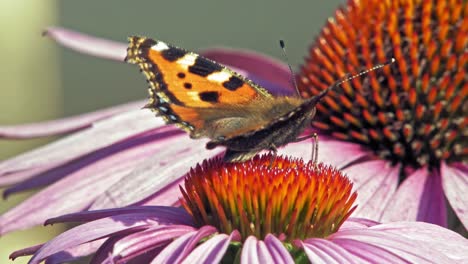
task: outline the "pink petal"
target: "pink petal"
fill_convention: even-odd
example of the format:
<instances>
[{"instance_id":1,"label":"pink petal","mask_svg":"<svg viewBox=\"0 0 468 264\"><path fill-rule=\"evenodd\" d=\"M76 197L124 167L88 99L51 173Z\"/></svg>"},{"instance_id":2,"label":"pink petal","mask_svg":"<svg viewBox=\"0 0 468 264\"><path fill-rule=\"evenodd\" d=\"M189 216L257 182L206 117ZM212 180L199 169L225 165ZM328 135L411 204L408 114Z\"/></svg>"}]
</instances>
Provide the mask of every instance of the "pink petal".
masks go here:
<instances>
[{"instance_id":1,"label":"pink petal","mask_svg":"<svg viewBox=\"0 0 468 264\"><path fill-rule=\"evenodd\" d=\"M135 102L128 103L117 106L104 109L89 113L66 118L43 122L37 123L8 126L0 126L0 138L17 139L23 139L47 136L73 132L90 126L95 122L126 111L137 110L146 104L143 100Z\"/></svg>"},{"instance_id":2,"label":"pink petal","mask_svg":"<svg viewBox=\"0 0 468 264\"><path fill-rule=\"evenodd\" d=\"M37 263L50 256L56 253L76 246L84 243L112 235L113 234L124 231L133 232L157 225L160 221L164 223L167 220L162 216L158 216L153 213L152 214L144 213L137 214L120 215L101 219L78 226L63 233L46 243L33 257L30 262L32 264Z\"/></svg>"},{"instance_id":3,"label":"pink petal","mask_svg":"<svg viewBox=\"0 0 468 264\"><path fill-rule=\"evenodd\" d=\"M368 219L364 218L360 218L350 217L343 223L339 230L344 231L342 230L355 229L360 229L373 226L381 223Z\"/></svg>"},{"instance_id":4,"label":"pink petal","mask_svg":"<svg viewBox=\"0 0 468 264\"><path fill-rule=\"evenodd\" d=\"M173 188L179 195L173 196L170 202L174 203L178 202L180 195L178 191L178 185L171 184L175 181L179 181L189 170L195 164L222 152L223 148L218 148L212 151L206 150L205 145L206 140L201 140L193 141L187 134L182 135L161 141L159 146L161 150L157 153L147 159L142 165L113 185L95 201L91 208L96 209L125 206L139 202L144 198L151 197L154 193L166 188L170 183Z\"/></svg>"},{"instance_id":5,"label":"pink petal","mask_svg":"<svg viewBox=\"0 0 468 264\"><path fill-rule=\"evenodd\" d=\"M274 236L270 234L269 234L265 237L264 241L267 248L275 262L276 263L294 263L294 261L292 257L283 244L279 239Z\"/></svg>"},{"instance_id":6,"label":"pink petal","mask_svg":"<svg viewBox=\"0 0 468 264\"><path fill-rule=\"evenodd\" d=\"M159 205L176 206L180 206L180 202L179 198L181 193L180 192L179 186L184 184L184 180L183 176L175 181L167 185L158 191L153 193L151 196L135 204L142 205ZM92 206L103 206L96 203Z\"/></svg>"},{"instance_id":7,"label":"pink petal","mask_svg":"<svg viewBox=\"0 0 468 264\"><path fill-rule=\"evenodd\" d=\"M409 175L400 185L397 191L386 207L382 219L384 222L388 222L405 220L414 221L422 221L437 224L443 226L447 226L445 200L442 188L441 179L440 175L438 171L429 172L427 168L421 168Z\"/></svg>"},{"instance_id":8,"label":"pink petal","mask_svg":"<svg viewBox=\"0 0 468 264\"><path fill-rule=\"evenodd\" d=\"M430 250L436 250L453 260L468 261L468 240L459 234L450 230L437 225L421 222L392 222L394 223L383 224L371 227L370 229L376 231L394 234L397 236L403 237L411 241L413 245L419 245L424 248Z\"/></svg>"},{"instance_id":9,"label":"pink petal","mask_svg":"<svg viewBox=\"0 0 468 264\"><path fill-rule=\"evenodd\" d=\"M74 50L78 52L97 57L123 62L126 55L127 45L123 43L117 42L95 37L64 28L56 27L49 27L44 33L44 35L48 36L60 44L70 49Z\"/></svg>"},{"instance_id":10,"label":"pink petal","mask_svg":"<svg viewBox=\"0 0 468 264\"><path fill-rule=\"evenodd\" d=\"M32 255L40 249L44 244L38 244L40 245L36 245L18 250L10 254L9 258L12 260L14 260L19 257Z\"/></svg>"},{"instance_id":11,"label":"pink petal","mask_svg":"<svg viewBox=\"0 0 468 264\"><path fill-rule=\"evenodd\" d=\"M229 236L225 234L217 234L205 241L191 252L181 263L219 263L223 258L230 243L235 235L233 233Z\"/></svg>"},{"instance_id":12,"label":"pink petal","mask_svg":"<svg viewBox=\"0 0 468 264\"><path fill-rule=\"evenodd\" d=\"M78 222L88 222L97 220L103 218L107 218L120 215L132 214L140 214L142 213L158 215L163 215L166 220L168 220L184 224L185 225L192 225L191 217L184 209L164 206L135 206L131 207L117 208L98 210L94 211L86 211L64 215L57 217L48 219L43 225L48 225L57 223Z\"/></svg>"},{"instance_id":13,"label":"pink petal","mask_svg":"<svg viewBox=\"0 0 468 264\"><path fill-rule=\"evenodd\" d=\"M415 263L428 263L426 262L411 262L401 258L398 253L391 252L391 251L369 242L359 241L363 238L359 238L347 239L334 239L333 242L337 244L348 252L355 257L357 262L368 263L390 263L395 264L402 263L400 264Z\"/></svg>"},{"instance_id":14,"label":"pink petal","mask_svg":"<svg viewBox=\"0 0 468 264\"><path fill-rule=\"evenodd\" d=\"M246 50L222 48L214 48L200 52L202 55L223 64L240 69L247 72L246 77L256 80L248 75L253 75L261 79L271 82L271 85L265 84L261 84L265 87L269 87L269 90L274 90L274 94L288 94L295 93L294 88L292 85L292 76L286 63L284 63L274 58L254 52ZM276 86L280 87L284 90L276 90L271 88Z\"/></svg>"},{"instance_id":15,"label":"pink petal","mask_svg":"<svg viewBox=\"0 0 468 264\"><path fill-rule=\"evenodd\" d=\"M88 242L66 250L56 253L47 258L46 264L61 263L68 263L79 259L86 256L90 256L92 254L104 243L106 239L99 239L99 240Z\"/></svg>"},{"instance_id":16,"label":"pink petal","mask_svg":"<svg viewBox=\"0 0 468 264\"><path fill-rule=\"evenodd\" d=\"M95 161L94 155L89 158L94 162L83 161L83 164L90 164L79 169L80 161L73 164L79 168L74 171L61 180L40 191L0 217L0 222L1 232L8 232L13 230L26 228L41 223L46 219L59 215L76 211L83 210L89 206L96 197L104 193L111 185L146 161L147 157L161 150L161 146L157 142L160 138L167 139L167 137L159 133L157 128L153 137L153 141L146 142L143 144L135 144L130 148L119 151L111 151ZM118 144L114 144L112 147L120 148Z\"/></svg>"},{"instance_id":17,"label":"pink petal","mask_svg":"<svg viewBox=\"0 0 468 264\"><path fill-rule=\"evenodd\" d=\"M167 246L153 259L151 263L175 263L175 260L179 259L180 253L184 251L189 243L191 243L192 239L197 235L197 231L193 231L193 232L188 233L179 237Z\"/></svg>"},{"instance_id":18,"label":"pink petal","mask_svg":"<svg viewBox=\"0 0 468 264\"><path fill-rule=\"evenodd\" d=\"M324 264L357 263L360 261L363 262L365 261L358 256L354 255L339 245L325 239L313 238L300 243L308 257L308 258L311 263Z\"/></svg>"},{"instance_id":19,"label":"pink petal","mask_svg":"<svg viewBox=\"0 0 468 264\"><path fill-rule=\"evenodd\" d=\"M468 183L468 165L461 163L448 165L443 161L441 165L441 170L442 184L444 192L451 206L464 226L464 227L468 229L468 197L467 193Z\"/></svg>"},{"instance_id":20,"label":"pink petal","mask_svg":"<svg viewBox=\"0 0 468 264\"><path fill-rule=\"evenodd\" d=\"M23 170L46 166L52 163L63 163L85 154L108 146L114 144L119 141L157 127L165 125L161 119L155 118L153 113L148 110L137 110L121 114L95 123L94 122L93 126L78 133L71 135L47 145L25 153L4 161L0 162L0 175L2 175Z\"/></svg>"},{"instance_id":21,"label":"pink petal","mask_svg":"<svg viewBox=\"0 0 468 264\"><path fill-rule=\"evenodd\" d=\"M140 163L147 157L159 150L158 142L182 133L179 129L167 127L168 126L154 129L110 145L70 161L67 163L61 162L53 163L44 167L40 167L6 175L0 178L6 177L11 180L13 174L29 178L12 187L5 190L4 197L16 192L48 185L60 179L76 173L84 173L91 172L90 175L95 175L93 169L97 167L97 174L104 174L110 170L115 170L113 162L122 167ZM110 175L114 178L126 172L122 170L119 173ZM106 170L105 164L110 164ZM109 186L111 181L106 184ZM142 148L146 145L148 147Z\"/></svg>"},{"instance_id":22,"label":"pink petal","mask_svg":"<svg viewBox=\"0 0 468 264\"><path fill-rule=\"evenodd\" d=\"M172 226L156 226L124 237L115 243L112 254L115 260L121 261L121 262L130 260L135 257L153 249L166 245L175 239L183 235L194 231L196 228L189 226L174 225Z\"/></svg>"},{"instance_id":23,"label":"pink petal","mask_svg":"<svg viewBox=\"0 0 468 264\"><path fill-rule=\"evenodd\" d=\"M258 257L257 241L259 240L253 236L249 236L244 242L242 247L241 258L241 263L261 264L260 263L257 257Z\"/></svg>"},{"instance_id":24,"label":"pink petal","mask_svg":"<svg viewBox=\"0 0 468 264\"><path fill-rule=\"evenodd\" d=\"M257 257L258 260L255 261L258 261L260 263L275 263L275 261L273 258L273 257L268 250L268 249L265 244L264 241L260 240L258 240L256 244L258 254Z\"/></svg>"},{"instance_id":25,"label":"pink petal","mask_svg":"<svg viewBox=\"0 0 468 264\"><path fill-rule=\"evenodd\" d=\"M437 226L419 222L399 222L397 223L383 224L360 230L357 229L338 232L329 237L332 242L336 243L350 252L363 258L379 263L385 262L396 263L453 263L454 259L466 259L468 255L468 241L464 239L458 234L452 231ZM446 237L456 240L446 245L442 246L439 251L438 245L447 243ZM461 249L455 249L458 245Z\"/></svg>"},{"instance_id":26,"label":"pink petal","mask_svg":"<svg viewBox=\"0 0 468 264\"><path fill-rule=\"evenodd\" d=\"M8 173L3 175L0 175L0 186L8 186L12 185L16 183L22 182L35 177L39 175L42 175L55 168L60 166L61 165L60 161L59 163L52 163L45 166L42 166L31 169L16 172L12 173ZM7 198L9 194L4 191L3 195L5 199L6 198ZM52 178L54 177L50 177L48 178Z\"/></svg>"},{"instance_id":27,"label":"pink petal","mask_svg":"<svg viewBox=\"0 0 468 264\"><path fill-rule=\"evenodd\" d=\"M215 228L211 226L202 226L193 237L192 236L186 245L183 249L182 249L176 262L179 262L186 258L191 252L200 242L203 239L212 235L217 232L216 228Z\"/></svg>"},{"instance_id":28,"label":"pink petal","mask_svg":"<svg viewBox=\"0 0 468 264\"><path fill-rule=\"evenodd\" d=\"M378 221L381 219L383 211L395 192L398 182L399 167L391 167L388 162L380 160L373 161L361 162L353 165L343 170L343 171L354 184L353 188L358 194L355 203L358 207L352 215L354 217L360 217Z\"/></svg>"}]
</instances>

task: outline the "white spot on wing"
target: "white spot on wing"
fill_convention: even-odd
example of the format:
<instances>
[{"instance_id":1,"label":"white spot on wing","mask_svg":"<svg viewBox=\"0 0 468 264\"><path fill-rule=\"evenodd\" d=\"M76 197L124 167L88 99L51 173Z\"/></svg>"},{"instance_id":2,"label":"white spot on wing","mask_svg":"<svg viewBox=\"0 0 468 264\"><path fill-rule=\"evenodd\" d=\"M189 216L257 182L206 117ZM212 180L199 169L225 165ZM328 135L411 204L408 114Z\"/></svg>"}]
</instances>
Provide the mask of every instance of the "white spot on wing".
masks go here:
<instances>
[{"instance_id":1,"label":"white spot on wing","mask_svg":"<svg viewBox=\"0 0 468 264\"><path fill-rule=\"evenodd\" d=\"M195 63L195 61L198 56L195 54L191 54L189 53L175 62L180 65L185 69L188 69L188 67L194 65Z\"/></svg>"},{"instance_id":2,"label":"white spot on wing","mask_svg":"<svg viewBox=\"0 0 468 264\"><path fill-rule=\"evenodd\" d=\"M193 100L198 101L200 99L199 96L199 92L190 91L192 92L187 92L187 95L191 97L192 99Z\"/></svg>"},{"instance_id":3,"label":"white spot on wing","mask_svg":"<svg viewBox=\"0 0 468 264\"><path fill-rule=\"evenodd\" d=\"M163 42L159 41L156 44L151 47L152 49L157 51L159 52L169 49L169 46Z\"/></svg>"},{"instance_id":4,"label":"white spot on wing","mask_svg":"<svg viewBox=\"0 0 468 264\"><path fill-rule=\"evenodd\" d=\"M218 72L215 72L207 76L207 78L208 80L217 82L221 83L229 80L229 79L232 75L230 73L222 71Z\"/></svg>"}]
</instances>

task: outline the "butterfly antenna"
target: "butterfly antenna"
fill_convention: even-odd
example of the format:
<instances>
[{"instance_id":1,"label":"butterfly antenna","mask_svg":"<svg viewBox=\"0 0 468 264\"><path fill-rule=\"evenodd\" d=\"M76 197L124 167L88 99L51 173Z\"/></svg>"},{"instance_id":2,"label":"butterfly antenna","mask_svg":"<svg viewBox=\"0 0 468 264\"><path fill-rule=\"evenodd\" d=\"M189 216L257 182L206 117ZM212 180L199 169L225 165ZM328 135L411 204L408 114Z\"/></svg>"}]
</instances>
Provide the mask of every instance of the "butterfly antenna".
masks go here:
<instances>
[{"instance_id":1,"label":"butterfly antenna","mask_svg":"<svg viewBox=\"0 0 468 264\"><path fill-rule=\"evenodd\" d=\"M280 46L283 52L283 54L284 56L290 71L291 75L291 81L298 95L300 96L300 94L295 77L294 73L290 64L289 61L286 51L285 44L283 40L280 40Z\"/></svg>"},{"instance_id":2,"label":"butterfly antenna","mask_svg":"<svg viewBox=\"0 0 468 264\"><path fill-rule=\"evenodd\" d=\"M341 84L349 81L356 78L386 66L391 64L395 62L396 60L395 58L391 58L391 59L381 64L378 64L374 66L371 68L363 70L360 72L354 75L349 75L345 76L342 78L336 83L332 86L337 86Z\"/></svg>"},{"instance_id":3,"label":"butterfly antenna","mask_svg":"<svg viewBox=\"0 0 468 264\"><path fill-rule=\"evenodd\" d=\"M391 58L391 59L381 64L376 65L371 68L363 70L360 72L354 75L349 74L349 73L344 76L327 88L321 91L316 97L320 99L325 96L328 92L329 91L338 86L346 82L348 82L356 78L381 68L389 65L395 62L396 60L395 58Z\"/></svg>"}]
</instances>

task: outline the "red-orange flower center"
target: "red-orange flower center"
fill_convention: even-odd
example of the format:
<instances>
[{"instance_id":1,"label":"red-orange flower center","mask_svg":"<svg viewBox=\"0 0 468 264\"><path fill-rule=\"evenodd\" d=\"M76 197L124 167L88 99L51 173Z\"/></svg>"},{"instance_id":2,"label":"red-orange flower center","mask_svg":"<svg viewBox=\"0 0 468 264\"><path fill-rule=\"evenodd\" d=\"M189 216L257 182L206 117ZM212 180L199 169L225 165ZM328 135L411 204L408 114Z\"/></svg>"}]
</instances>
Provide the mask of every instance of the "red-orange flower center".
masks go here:
<instances>
[{"instance_id":1,"label":"red-orange flower center","mask_svg":"<svg viewBox=\"0 0 468 264\"><path fill-rule=\"evenodd\" d=\"M330 19L310 51L310 57L306 60L298 80L299 85L305 96L315 95L347 73L352 73L387 61L391 58L395 58L397 62L388 67L370 73L342 85L341 89L336 89L316 107L318 111L314 124L318 129L339 139L356 142L371 148L378 155L393 162L417 168L424 166L439 166L441 159L450 162L468 162L468 2L453 0L394 0L390 1L370 0L348 1L346 7L337 11L334 18Z\"/></svg>"},{"instance_id":2,"label":"red-orange flower center","mask_svg":"<svg viewBox=\"0 0 468 264\"><path fill-rule=\"evenodd\" d=\"M299 160L295 160L279 157L270 165L270 156L261 156L243 163L224 163L219 159L205 161L194 169L186 176L185 187L182 191L184 199L181 201L186 210L191 214L198 225L211 225L217 227L220 232L229 233L237 229L245 240L251 234L262 240L266 234L272 233L287 241L312 237L325 237L337 230L354 209L353 204L357 194L352 192L352 184L341 172L329 166L319 164L315 166L311 163L306 164Z\"/></svg>"}]
</instances>

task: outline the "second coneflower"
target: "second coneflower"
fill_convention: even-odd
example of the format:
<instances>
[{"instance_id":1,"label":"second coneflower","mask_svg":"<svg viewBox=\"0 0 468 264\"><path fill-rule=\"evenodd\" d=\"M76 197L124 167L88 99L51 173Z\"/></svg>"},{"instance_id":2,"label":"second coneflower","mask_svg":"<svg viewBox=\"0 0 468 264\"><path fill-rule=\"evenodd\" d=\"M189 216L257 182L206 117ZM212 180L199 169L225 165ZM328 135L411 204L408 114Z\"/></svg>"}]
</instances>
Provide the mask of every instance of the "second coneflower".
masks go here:
<instances>
[{"instance_id":1,"label":"second coneflower","mask_svg":"<svg viewBox=\"0 0 468 264\"><path fill-rule=\"evenodd\" d=\"M205 162L190 171L185 180L182 203L184 208L153 206L144 206L112 209L93 212L84 212L51 219L47 223L76 221L87 222L67 231L45 244L18 251L12 254L12 259L22 255L34 254L30 264L39 263L44 260L59 262L66 261L95 251L92 263L122 263L130 261L137 263L293 263L327 262L348 263L363 262L379 263L428 262L447 263L466 258L467 241L457 234L437 226L421 223L395 223L391 225L383 225L364 219L347 219L354 208L353 203L357 195L352 190L352 184L341 172L329 166L312 164L280 157L270 164L271 156L262 156L243 163L225 164L218 158ZM429 235L445 239L428 239L434 250L415 241L427 240ZM453 250L454 242L461 250Z\"/></svg>"},{"instance_id":2,"label":"second coneflower","mask_svg":"<svg viewBox=\"0 0 468 264\"><path fill-rule=\"evenodd\" d=\"M468 48L468 5L466 1L351 1L330 20L310 50L310 56L303 65L299 79L300 87L305 96L311 96L326 88L345 73L384 62L393 57L397 61L390 67L370 73L342 85L342 89L335 90L317 107L318 113L312 125L335 142L356 143L364 147L355 153L355 159L346 171L355 182L359 190L363 190L358 200L363 205L357 214L379 220L413 219L446 225L446 211L444 194L464 225L468 226L468 196L464 195L468 189L468 128ZM335 143L336 151L340 150L340 143Z\"/></svg>"}]
</instances>

